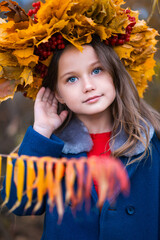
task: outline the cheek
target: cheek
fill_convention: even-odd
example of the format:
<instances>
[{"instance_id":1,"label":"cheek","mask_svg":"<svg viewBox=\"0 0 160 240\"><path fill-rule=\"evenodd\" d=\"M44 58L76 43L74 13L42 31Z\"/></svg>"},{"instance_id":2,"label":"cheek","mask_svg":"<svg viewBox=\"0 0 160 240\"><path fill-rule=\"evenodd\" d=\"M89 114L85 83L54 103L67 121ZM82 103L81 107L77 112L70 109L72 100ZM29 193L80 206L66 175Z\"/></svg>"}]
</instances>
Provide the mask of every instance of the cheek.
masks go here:
<instances>
[{"instance_id":1,"label":"cheek","mask_svg":"<svg viewBox=\"0 0 160 240\"><path fill-rule=\"evenodd\" d=\"M112 95L113 101L115 99L116 95L116 91L114 86L113 85L112 91Z\"/></svg>"},{"instance_id":2,"label":"cheek","mask_svg":"<svg viewBox=\"0 0 160 240\"><path fill-rule=\"evenodd\" d=\"M68 91L70 92L66 91L62 93L63 97L63 101L64 100L66 105L71 109L73 105L74 106L77 104L79 103L77 103L78 97L77 93L76 95L74 91Z\"/></svg>"},{"instance_id":3,"label":"cheek","mask_svg":"<svg viewBox=\"0 0 160 240\"><path fill-rule=\"evenodd\" d=\"M111 82L110 80L110 82L107 88L110 95L110 97L115 98L116 96L116 92L115 87L112 80Z\"/></svg>"}]
</instances>

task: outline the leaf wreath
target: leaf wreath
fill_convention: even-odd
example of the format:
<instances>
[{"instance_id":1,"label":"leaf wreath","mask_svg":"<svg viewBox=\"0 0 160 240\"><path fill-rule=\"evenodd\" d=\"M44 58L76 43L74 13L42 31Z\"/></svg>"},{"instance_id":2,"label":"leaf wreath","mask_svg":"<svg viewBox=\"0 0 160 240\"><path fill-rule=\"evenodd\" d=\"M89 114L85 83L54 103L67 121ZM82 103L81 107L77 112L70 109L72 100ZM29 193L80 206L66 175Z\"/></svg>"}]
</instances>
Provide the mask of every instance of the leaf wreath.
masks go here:
<instances>
[{"instance_id":1,"label":"leaf wreath","mask_svg":"<svg viewBox=\"0 0 160 240\"><path fill-rule=\"evenodd\" d=\"M154 68L155 64L154 55L156 48L155 46L157 42L156 37L158 33L155 29L148 27L145 21L138 19L139 11L132 11L130 8L124 9L120 6L124 4L123 0L45 0L45 2L40 2L40 7L35 15L35 19L27 15L23 9L15 2L10 0L0 2L0 8L1 12L6 12L7 19L0 18L0 102L13 97L16 91L20 91L25 92L25 96L35 99L37 92L41 86L43 77L54 53L54 48L46 53L45 59L35 52L43 45L47 50L47 44L59 33L64 39L68 41L80 50L82 50L82 45L91 42L93 33L99 35L102 41L111 44L135 82L140 97L143 97L143 94L148 85L148 81L151 81L154 74ZM40 74L39 68L43 69L43 73ZM117 37L119 44L115 44ZM127 39L125 42L124 37ZM126 37L127 33L129 37Z\"/></svg>"}]
</instances>

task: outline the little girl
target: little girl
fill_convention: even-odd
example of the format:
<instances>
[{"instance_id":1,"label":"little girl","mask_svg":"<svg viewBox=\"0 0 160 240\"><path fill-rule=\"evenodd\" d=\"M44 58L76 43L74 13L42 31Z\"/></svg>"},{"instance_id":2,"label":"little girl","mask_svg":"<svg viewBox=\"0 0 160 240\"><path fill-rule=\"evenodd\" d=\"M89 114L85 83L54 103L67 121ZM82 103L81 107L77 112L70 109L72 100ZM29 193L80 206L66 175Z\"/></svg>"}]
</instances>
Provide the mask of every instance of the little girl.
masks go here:
<instances>
[{"instance_id":1,"label":"little girl","mask_svg":"<svg viewBox=\"0 0 160 240\"><path fill-rule=\"evenodd\" d=\"M57 50L54 54L49 68L48 73L43 82L43 86L38 93L36 98L34 111L35 117L33 127L29 127L19 150L19 155L44 156L75 158L104 154L105 155L111 154L119 158L126 166L129 176L131 184L131 192L128 198L124 198L120 193L114 205L110 206L106 200L101 210L96 208L96 204L98 191L98 187L95 182L92 190L91 199L91 209L88 215L85 212L85 208L78 212L76 218L72 214L71 210L72 206L67 207L61 224L57 225L57 211L49 212L49 207L45 196L41 209L36 214L43 214L45 211L44 229L42 239L49 240L144 240L155 240L160 239L160 229L159 231L160 217L159 209L160 203L160 131L160 115L143 101L139 96L133 81L120 60L112 48L106 45L95 36L91 43L83 46L83 51L81 52L69 43L64 50ZM20 215L24 214L24 206L27 200L24 196L21 206L14 211L15 214ZM11 208L15 202L15 187L12 183L11 198L7 206ZM32 206L26 212L27 215L31 214L35 203L33 202ZM5 191L2 189L2 197L5 198Z\"/></svg>"}]
</instances>

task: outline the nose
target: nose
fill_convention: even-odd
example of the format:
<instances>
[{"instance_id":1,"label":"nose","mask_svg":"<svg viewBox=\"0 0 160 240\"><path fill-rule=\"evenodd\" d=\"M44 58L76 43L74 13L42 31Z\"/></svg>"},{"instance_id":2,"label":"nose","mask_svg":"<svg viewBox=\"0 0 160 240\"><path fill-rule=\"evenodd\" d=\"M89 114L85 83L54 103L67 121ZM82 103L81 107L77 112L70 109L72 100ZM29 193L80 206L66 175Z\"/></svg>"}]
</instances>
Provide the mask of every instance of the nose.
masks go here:
<instances>
[{"instance_id":1,"label":"nose","mask_svg":"<svg viewBox=\"0 0 160 240\"><path fill-rule=\"evenodd\" d=\"M85 76L82 81L83 83L83 92L85 93L90 91L95 90L95 85L92 78L88 76Z\"/></svg>"}]
</instances>

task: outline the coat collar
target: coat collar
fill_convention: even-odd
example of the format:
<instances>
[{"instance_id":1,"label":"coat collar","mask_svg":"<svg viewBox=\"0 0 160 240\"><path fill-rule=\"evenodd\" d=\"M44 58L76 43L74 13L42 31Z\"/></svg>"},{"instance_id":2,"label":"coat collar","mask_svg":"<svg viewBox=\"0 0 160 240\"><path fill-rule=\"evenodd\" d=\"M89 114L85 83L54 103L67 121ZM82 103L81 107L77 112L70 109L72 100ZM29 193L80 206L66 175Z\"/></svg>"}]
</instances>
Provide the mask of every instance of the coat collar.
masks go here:
<instances>
[{"instance_id":1,"label":"coat collar","mask_svg":"<svg viewBox=\"0 0 160 240\"><path fill-rule=\"evenodd\" d=\"M64 143L64 148L63 146L62 152L66 154L70 153L73 154L77 154L83 152L88 152L92 149L93 143L89 133L87 129L83 123L79 120L77 118L73 118L63 131L57 135ZM111 151L114 151L124 144L127 140L127 136L123 129L121 129L115 140L114 145L111 142L110 148L111 146ZM131 153L125 154L123 155L127 157L133 157L131 156L137 155L145 151L145 149L143 145L140 141L138 141L134 149ZM151 141L152 138L154 133L154 129L152 125L149 123L150 132L149 137ZM143 136L145 136L144 133Z\"/></svg>"}]
</instances>

